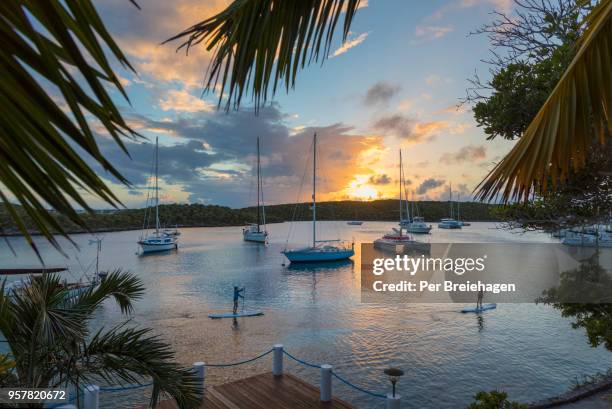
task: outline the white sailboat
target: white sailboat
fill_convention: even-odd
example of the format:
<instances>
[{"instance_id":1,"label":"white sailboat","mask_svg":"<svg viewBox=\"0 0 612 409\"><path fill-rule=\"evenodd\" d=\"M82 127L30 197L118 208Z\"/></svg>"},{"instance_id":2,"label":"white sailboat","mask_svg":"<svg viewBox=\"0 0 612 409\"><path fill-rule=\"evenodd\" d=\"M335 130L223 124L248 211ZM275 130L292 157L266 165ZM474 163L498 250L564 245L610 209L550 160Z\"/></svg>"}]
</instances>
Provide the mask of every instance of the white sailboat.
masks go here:
<instances>
[{"instance_id":1,"label":"white sailboat","mask_svg":"<svg viewBox=\"0 0 612 409\"><path fill-rule=\"evenodd\" d=\"M407 218L400 221L400 226L404 228L407 232L415 234L429 234L433 226L426 224L424 218L418 215L418 208L414 199L414 192L413 195L413 199L409 206L408 201L408 197L407 193L406 186L404 186L404 190L406 197L406 210Z\"/></svg>"},{"instance_id":2,"label":"white sailboat","mask_svg":"<svg viewBox=\"0 0 612 409\"><path fill-rule=\"evenodd\" d=\"M452 190L452 186L449 185L449 192L450 214L450 218L445 218L441 219L439 225L438 223L438 228L445 229L461 229L462 226L460 222L459 222L453 218L453 213Z\"/></svg>"},{"instance_id":3,"label":"white sailboat","mask_svg":"<svg viewBox=\"0 0 612 409\"><path fill-rule=\"evenodd\" d=\"M158 142L158 138L156 138L155 153L154 178L155 186L154 185L155 195L155 230L148 234L144 228L138 243L142 250L142 253L149 253L173 250L178 248L178 241L177 236L164 233L160 226L159 213L159 197L158 174L159 151ZM147 217L145 212L145 224Z\"/></svg>"},{"instance_id":4,"label":"white sailboat","mask_svg":"<svg viewBox=\"0 0 612 409\"><path fill-rule=\"evenodd\" d=\"M374 241L374 247L383 250L395 252L401 252L405 250L415 250L425 252L430 251L431 244L414 240L411 236L403 232L404 228L402 222L407 220L403 218L403 202L402 185L404 184L404 180L401 149L399 153L400 167L399 196L399 229L393 229L393 233L386 234L382 237Z\"/></svg>"},{"instance_id":5,"label":"white sailboat","mask_svg":"<svg viewBox=\"0 0 612 409\"><path fill-rule=\"evenodd\" d=\"M354 255L354 243L349 247L342 244L341 240L317 240L316 235L316 149L317 137L315 132L313 139L313 179L312 208L313 218L312 222L313 236L312 246L299 249L286 249L282 252L291 263L306 262L321 262L342 260L350 258Z\"/></svg>"},{"instance_id":6,"label":"white sailboat","mask_svg":"<svg viewBox=\"0 0 612 409\"><path fill-rule=\"evenodd\" d=\"M258 136L257 141L257 222L249 224L243 228L243 240L252 242L263 243L267 242L268 233L266 230L265 209L263 201L263 189L261 177L260 152L260 139Z\"/></svg>"}]
</instances>

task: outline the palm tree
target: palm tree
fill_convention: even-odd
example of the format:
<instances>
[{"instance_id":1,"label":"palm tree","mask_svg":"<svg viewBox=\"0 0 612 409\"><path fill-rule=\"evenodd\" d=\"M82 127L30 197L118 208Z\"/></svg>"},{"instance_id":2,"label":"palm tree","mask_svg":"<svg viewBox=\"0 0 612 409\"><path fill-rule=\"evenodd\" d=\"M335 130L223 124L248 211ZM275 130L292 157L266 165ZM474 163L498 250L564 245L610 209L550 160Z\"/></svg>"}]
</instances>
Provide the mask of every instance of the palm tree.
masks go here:
<instances>
[{"instance_id":1,"label":"palm tree","mask_svg":"<svg viewBox=\"0 0 612 409\"><path fill-rule=\"evenodd\" d=\"M494 199L499 193L504 201L511 199L528 199L533 191L545 195L549 188L554 191L560 183L566 181L571 172L584 168L587 162L590 147L597 143L602 145L611 143L612 126L609 115L612 104L612 0L602 0L587 16L583 22L585 29L578 42L575 56L544 104L514 147L495 167L479 185L479 196L484 199Z\"/></svg>"},{"instance_id":2,"label":"palm tree","mask_svg":"<svg viewBox=\"0 0 612 409\"><path fill-rule=\"evenodd\" d=\"M3 68L0 82L0 200L21 232L36 250L25 223L26 215L45 238L59 248L53 232L66 235L50 209L62 215L83 228L87 227L75 209L75 205L91 212L83 193L88 193L115 207L122 205L113 192L87 163L88 158L122 183L129 183L101 153L95 139L91 123L98 123L127 154L122 138L134 139L139 137L128 125L111 99L105 85L115 87L127 99L126 95L103 50L108 49L111 56L128 69L133 70L127 59L107 31L90 0L71 1L53 0L38 1L16 0L2 0L0 4L0 32L4 41L0 51L0 63Z\"/></svg>"},{"instance_id":3,"label":"palm tree","mask_svg":"<svg viewBox=\"0 0 612 409\"><path fill-rule=\"evenodd\" d=\"M155 407L164 393L175 399L180 408L195 408L200 406L202 393L201 384L191 370L179 367L173 360L174 355L169 346L151 333L149 329L139 329L127 326L125 322L108 330L103 328L93 333L89 329L89 323L104 301L112 297L125 315L133 311L133 302L142 296L144 289L139 279L130 274L116 270L109 274L99 285L89 288L77 298L68 298L68 289L63 285L58 275L49 274L34 278L22 288L5 292L5 281L0 288L0 332L4 336L9 352L0 357L0 386L5 387L54 388L74 386L78 387L89 383L126 384L143 384L152 380L151 407Z\"/></svg>"},{"instance_id":4,"label":"palm tree","mask_svg":"<svg viewBox=\"0 0 612 409\"><path fill-rule=\"evenodd\" d=\"M297 71L313 61L324 60L327 56L335 28L340 16L344 13L343 42L347 37L353 17L359 6L359 0L307 0L296 2L277 0L236 0L223 11L187 29L168 40L184 39L179 48L187 49L202 43L214 53L206 80L206 90L213 90L220 84L219 104L226 97L226 108L239 106L243 95L250 87L256 106L275 93L280 79L287 90L295 85ZM543 193L549 187L553 189L567 178L572 168L576 170L584 167L588 148L596 138L603 144L612 129L608 116L612 98L612 81L610 69L612 62L612 0L602 0L584 20L585 28L575 57L553 91L513 150L503 159L480 185L479 196L484 199L493 199L500 191L504 200L512 198L527 198L536 186ZM547 186L550 178L552 186Z\"/></svg>"},{"instance_id":5,"label":"palm tree","mask_svg":"<svg viewBox=\"0 0 612 409\"><path fill-rule=\"evenodd\" d=\"M286 90L294 86L298 70L314 61L325 60L328 56L335 29L340 18L344 14L343 33L343 43L348 36L353 18L359 6L360 0L305 0L295 1L273 0L236 0L220 13L201 22L168 39L164 43L180 39L185 39L179 48L188 51L191 47L204 43L208 51L215 50L209 69L206 82L206 90L214 90L220 84L219 105L226 95L226 109L239 107L243 95L250 87L256 109L276 92L279 82L283 82Z\"/></svg>"}]
</instances>

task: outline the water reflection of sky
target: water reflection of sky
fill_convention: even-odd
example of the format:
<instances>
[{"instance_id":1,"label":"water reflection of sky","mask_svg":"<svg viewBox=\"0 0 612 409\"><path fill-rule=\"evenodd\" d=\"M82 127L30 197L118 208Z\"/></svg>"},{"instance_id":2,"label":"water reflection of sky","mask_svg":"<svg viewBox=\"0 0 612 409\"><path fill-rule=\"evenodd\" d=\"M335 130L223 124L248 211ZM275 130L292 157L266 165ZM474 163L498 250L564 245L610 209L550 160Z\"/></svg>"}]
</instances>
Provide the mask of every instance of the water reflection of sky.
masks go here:
<instances>
[{"instance_id":1,"label":"water reflection of sky","mask_svg":"<svg viewBox=\"0 0 612 409\"><path fill-rule=\"evenodd\" d=\"M146 297L137 303L133 322L138 325L150 326L172 344L180 361L186 364L201 360L211 363L230 362L252 357L280 342L294 355L313 362L333 364L338 373L366 389L383 393L388 385L381 371L390 364L403 368L406 374L399 383L399 391L413 407L434 408L465 407L477 390L505 389L515 399L528 401L560 393L567 389L577 377L612 367L612 355L601 348L589 348L583 331L571 329L570 322L550 307L521 304L506 304L481 316L457 313L458 308L451 304L408 304L396 305L364 304L360 302L359 250L353 262L333 266L285 267L281 251L285 245L287 225L271 225L271 246L242 243L240 228L204 228L184 229L180 239L181 249L176 253L139 257L135 256L137 231L105 234L101 266L108 269L119 267L135 272L147 286ZM435 242L549 242L549 237L536 234L519 235L493 229L493 224L476 223L459 231L436 231L426 239ZM353 238L357 241L371 241L390 229L391 223L366 223L361 226L321 223L321 236ZM208 312L230 310L233 285L246 286L247 307L265 310L265 316L236 320L209 320ZM270 370L269 357L251 364L227 369L208 369L207 382L218 383ZM22 242L10 239L19 256L14 258L4 243L0 244L0 266L31 266L37 261ZM367 397L338 383L334 386L336 394L360 407L378 407L376 398ZM75 271L79 270L77 259L64 260L46 245L41 244L48 265L70 264ZM93 258L96 246L89 246L87 236L75 236L81 248L79 258L84 265ZM287 362L287 369L318 385L318 371ZM109 325L119 318L119 310L109 303L96 321L96 325ZM310 224L296 225L290 243L297 245L307 240ZM115 398L116 402L132 403L138 394Z\"/></svg>"}]
</instances>

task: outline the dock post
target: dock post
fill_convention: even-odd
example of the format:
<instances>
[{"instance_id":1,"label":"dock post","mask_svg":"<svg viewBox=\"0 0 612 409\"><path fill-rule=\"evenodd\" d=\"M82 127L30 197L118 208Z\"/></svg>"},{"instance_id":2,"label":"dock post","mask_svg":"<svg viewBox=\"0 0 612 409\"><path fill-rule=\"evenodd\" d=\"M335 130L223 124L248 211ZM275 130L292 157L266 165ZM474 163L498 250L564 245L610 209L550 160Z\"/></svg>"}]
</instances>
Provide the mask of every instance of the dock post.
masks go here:
<instances>
[{"instance_id":1,"label":"dock post","mask_svg":"<svg viewBox=\"0 0 612 409\"><path fill-rule=\"evenodd\" d=\"M401 405L401 395L397 394L394 395L390 393L388 393L386 399L386 409L400 409Z\"/></svg>"},{"instance_id":2,"label":"dock post","mask_svg":"<svg viewBox=\"0 0 612 409\"><path fill-rule=\"evenodd\" d=\"M193 370L200 383L203 391L205 387L205 363L203 362L195 362L193 365Z\"/></svg>"},{"instance_id":3,"label":"dock post","mask_svg":"<svg viewBox=\"0 0 612 409\"><path fill-rule=\"evenodd\" d=\"M83 399L83 409L99 409L99 394L100 390L99 386L95 385L88 385L84 388Z\"/></svg>"},{"instance_id":4,"label":"dock post","mask_svg":"<svg viewBox=\"0 0 612 409\"><path fill-rule=\"evenodd\" d=\"M275 344L273 347L273 371L272 371L274 376L282 376L283 374L283 345L281 344Z\"/></svg>"},{"instance_id":5,"label":"dock post","mask_svg":"<svg viewBox=\"0 0 612 409\"><path fill-rule=\"evenodd\" d=\"M330 402L332 399L332 365L327 364L323 364L321 367L320 395L320 401L325 402Z\"/></svg>"}]
</instances>

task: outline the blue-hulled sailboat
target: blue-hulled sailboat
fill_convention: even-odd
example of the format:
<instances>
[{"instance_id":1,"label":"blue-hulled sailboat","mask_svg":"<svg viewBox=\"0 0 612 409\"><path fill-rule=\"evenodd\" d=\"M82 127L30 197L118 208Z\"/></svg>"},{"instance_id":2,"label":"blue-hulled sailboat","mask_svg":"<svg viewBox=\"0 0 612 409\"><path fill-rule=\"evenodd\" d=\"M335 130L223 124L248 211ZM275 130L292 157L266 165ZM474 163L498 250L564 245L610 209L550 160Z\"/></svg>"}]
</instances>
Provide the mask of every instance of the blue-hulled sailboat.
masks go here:
<instances>
[{"instance_id":1,"label":"blue-hulled sailboat","mask_svg":"<svg viewBox=\"0 0 612 409\"><path fill-rule=\"evenodd\" d=\"M343 245L341 240L317 240L316 235L316 149L317 137L315 132L313 139L313 179L312 208L313 218L312 222L313 232L313 237L312 246L298 249L286 249L282 252L291 263L316 262L335 261L348 259L354 255L354 243L350 246Z\"/></svg>"}]
</instances>

